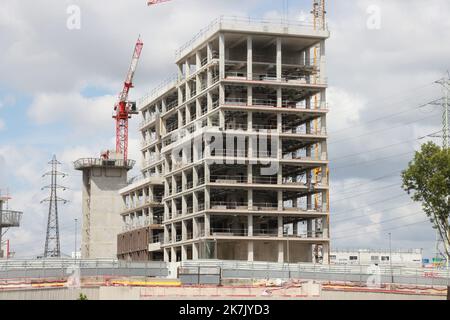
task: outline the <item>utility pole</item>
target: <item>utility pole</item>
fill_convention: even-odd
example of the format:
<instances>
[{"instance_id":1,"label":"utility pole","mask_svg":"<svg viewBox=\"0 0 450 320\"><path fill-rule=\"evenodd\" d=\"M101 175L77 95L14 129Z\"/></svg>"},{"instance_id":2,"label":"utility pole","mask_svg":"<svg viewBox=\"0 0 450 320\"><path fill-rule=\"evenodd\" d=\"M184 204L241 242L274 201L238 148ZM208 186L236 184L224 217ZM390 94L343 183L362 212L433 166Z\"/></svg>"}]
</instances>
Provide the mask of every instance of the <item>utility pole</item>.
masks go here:
<instances>
[{"instance_id":1,"label":"utility pole","mask_svg":"<svg viewBox=\"0 0 450 320\"><path fill-rule=\"evenodd\" d=\"M78 219L76 218L74 219L75 225L75 232L74 236L75 234L74 249L74 258L76 261L77 257L77 223Z\"/></svg>"},{"instance_id":2,"label":"utility pole","mask_svg":"<svg viewBox=\"0 0 450 320\"><path fill-rule=\"evenodd\" d=\"M60 257L61 253L60 248L59 225L58 218L58 202L67 203L67 200L57 197L57 189L61 189L65 190L67 188L57 184L57 176L65 177L66 174L58 171L58 165L62 164L56 160L56 156L53 156L52 160L47 164L50 164L52 169L48 172L43 175L43 177L47 176L51 176L51 184L42 188L42 190L46 189L50 189L50 196L47 198L41 201L41 203L45 202L49 202L49 207L47 228L44 255L45 258L51 258Z\"/></svg>"},{"instance_id":3,"label":"utility pole","mask_svg":"<svg viewBox=\"0 0 450 320\"><path fill-rule=\"evenodd\" d=\"M450 73L448 73L448 76L441 79L434 83L441 85L443 90L444 95L441 101L432 103L432 105L437 105L442 106L443 110L442 123L442 149L449 151L450 140L449 115L449 110L450 88ZM436 242L435 263L437 264L442 254L441 246L446 246L442 237L439 233L439 230L436 230ZM449 257L445 254L447 269L449 266ZM438 135L434 137L439 137Z\"/></svg>"},{"instance_id":4,"label":"utility pole","mask_svg":"<svg viewBox=\"0 0 450 320\"><path fill-rule=\"evenodd\" d=\"M391 273L391 282L393 285L394 281L394 277L392 263L392 240L391 242L392 237L391 233L388 233L389 237L389 257Z\"/></svg>"}]
</instances>

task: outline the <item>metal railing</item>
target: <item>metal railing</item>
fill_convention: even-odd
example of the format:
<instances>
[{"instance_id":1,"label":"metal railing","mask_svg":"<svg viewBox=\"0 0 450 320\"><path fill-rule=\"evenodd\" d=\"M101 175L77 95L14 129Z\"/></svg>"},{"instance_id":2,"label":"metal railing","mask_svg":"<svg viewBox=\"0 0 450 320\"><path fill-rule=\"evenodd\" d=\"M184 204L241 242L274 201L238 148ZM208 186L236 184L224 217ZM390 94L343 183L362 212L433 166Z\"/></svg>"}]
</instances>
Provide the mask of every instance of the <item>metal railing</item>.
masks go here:
<instances>
[{"instance_id":1,"label":"metal railing","mask_svg":"<svg viewBox=\"0 0 450 320\"><path fill-rule=\"evenodd\" d=\"M18 211L6 210L1 210L1 207L0 210L0 227L8 228L11 227L19 227L20 223L23 213Z\"/></svg>"},{"instance_id":2,"label":"metal railing","mask_svg":"<svg viewBox=\"0 0 450 320\"><path fill-rule=\"evenodd\" d=\"M176 59L180 59L184 52L192 50L196 43L202 39L206 39L210 34L215 32L220 29L223 23L243 24L247 27L252 26L259 26L263 27L272 26L278 26L296 28L307 29L312 31L316 29L313 22L307 21L290 21L286 19L258 19L249 17L225 16L220 16L212 21L209 25L202 29L192 38L178 49L175 53ZM326 25L324 29L329 29Z\"/></svg>"},{"instance_id":3,"label":"metal railing","mask_svg":"<svg viewBox=\"0 0 450 320\"><path fill-rule=\"evenodd\" d=\"M134 160L129 160L125 161L122 159L107 159L107 160L99 158L84 158L78 160L74 162L74 166L77 170L89 167L123 167L131 169L135 165L136 161Z\"/></svg>"}]
</instances>

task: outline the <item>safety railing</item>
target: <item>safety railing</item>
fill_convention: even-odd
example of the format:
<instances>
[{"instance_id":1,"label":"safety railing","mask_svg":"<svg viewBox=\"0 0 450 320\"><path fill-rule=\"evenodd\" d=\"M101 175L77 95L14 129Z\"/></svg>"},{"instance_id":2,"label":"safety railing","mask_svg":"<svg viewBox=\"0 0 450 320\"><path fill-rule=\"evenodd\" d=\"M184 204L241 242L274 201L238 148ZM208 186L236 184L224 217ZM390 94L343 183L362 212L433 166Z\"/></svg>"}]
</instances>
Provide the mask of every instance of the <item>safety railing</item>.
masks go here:
<instances>
[{"instance_id":1,"label":"safety railing","mask_svg":"<svg viewBox=\"0 0 450 320\"><path fill-rule=\"evenodd\" d=\"M234 210L248 210L248 203L242 202L226 202L216 201L212 201L211 204L211 209L214 210L221 210L225 209Z\"/></svg>"},{"instance_id":2,"label":"safety railing","mask_svg":"<svg viewBox=\"0 0 450 320\"><path fill-rule=\"evenodd\" d=\"M241 237L244 236L248 236L248 230L246 229L241 229L223 228L211 228L211 235L214 236L226 236L233 237L237 236Z\"/></svg>"},{"instance_id":3,"label":"safety railing","mask_svg":"<svg viewBox=\"0 0 450 320\"><path fill-rule=\"evenodd\" d=\"M213 183L233 184L238 184L247 183L248 181L247 177L245 176L237 176L217 175L211 175L210 177L210 181Z\"/></svg>"},{"instance_id":4,"label":"safety railing","mask_svg":"<svg viewBox=\"0 0 450 320\"><path fill-rule=\"evenodd\" d=\"M23 213L18 211L6 210L1 210L0 208L0 227L8 228L9 227L16 227L20 226L20 223Z\"/></svg>"},{"instance_id":5,"label":"safety railing","mask_svg":"<svg viewBox=\"0 0 450 320\"><path fill-rule=\"evenodd\" d=\"M135 164L136 160L129 160L125 161L122 159L112 159L90 158L84 158L78 160L74 162L74 166L77 170L90 167L123 167L131 169Z\"/></svg>"},{"instance_id":6,"label":"safety railing","mask_svg":"<svg viewBox=\"0 0 450 320\"><path fill-rule=\"evenodd\" d=\"M253 210L256 211L277 211L278 209L278 204L276 203L254 203L253 206Z\"/></svg>"},{"instance_id":7,"label":"safety railing","mask_svg":"<svg viewBox=\"0 0 450 320\"><path fill-rule=\"evenodd\" d=\"M233 25L243 25L246 27L258 27L256 26L265 27L272 26L277 27L281 26L284 27L305 29L314 31L315 29L314 23L309 21L290 21L286 19L257 19L249 17L244 17L220 16L219 18L215 19L207 26L199 31L194 37L179 48L175 53L176 59L179 59L186 52L192 50L196 43L202 40L206 40L209 35L219 30L224 23L229 23ZM324 26L327 30L328 26Z\"/></svg>"}]
</instances>

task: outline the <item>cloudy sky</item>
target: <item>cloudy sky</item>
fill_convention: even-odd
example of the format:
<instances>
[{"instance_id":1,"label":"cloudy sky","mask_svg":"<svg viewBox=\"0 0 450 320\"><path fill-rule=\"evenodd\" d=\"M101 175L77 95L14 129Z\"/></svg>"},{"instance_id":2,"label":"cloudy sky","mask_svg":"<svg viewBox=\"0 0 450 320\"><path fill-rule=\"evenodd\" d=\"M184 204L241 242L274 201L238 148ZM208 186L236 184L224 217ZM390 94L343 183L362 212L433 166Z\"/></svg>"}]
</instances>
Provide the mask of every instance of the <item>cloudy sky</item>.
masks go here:
<instances>
[{"instance_id":1,"label":"cloudy sky","mask_svg":"<svg viewBox=\"0 0 450 320\"><path fill-rule=\"evenodd\" d=\"M60 209L60 227L62 252L70 254L74 244L74 218L81 220L80 174L72 169L72 161L82 157L97 156L100 150L114 147L114 124L111 118L112 108L127 69L135 40L140 33L146 43L135 80L134 99L142 96L161 81L175 72L174 51L219 15L251 16L257 18L276 18L283 15L283 0L178 0L148 8L145 0L22 0L2 0L0 4L0 149L0 189L9 191L13 198L9 207L24 211L22 228L10 230L6 235L18 257L31 257L43 252L48 207L39 203L48 194L40 188L48 182L41 175L49 169L47 163L55 153L69 176L60 182L71 189L59 195L71 201ZM347 0L330 2L327 9L331 37L327 45L330 116L329 121L332 192L332 247L343 248L365 247L388 248L388 232L392 232L393 248L424 248L427 256L433 253L435 234L418 205L412 203L400 187L399 175L424 139L419 138L440 130L441 110L437 107L419 107L442 96L442 91L433 82L443 77L450 68L449 0ZM311 0L289 0L289 19L297 20L309 15ZM81 9L81 29L69 29L67 9L74 5ZM139 160L137 120L131 122L131 157Z\"/></svg>"}]
</instances>

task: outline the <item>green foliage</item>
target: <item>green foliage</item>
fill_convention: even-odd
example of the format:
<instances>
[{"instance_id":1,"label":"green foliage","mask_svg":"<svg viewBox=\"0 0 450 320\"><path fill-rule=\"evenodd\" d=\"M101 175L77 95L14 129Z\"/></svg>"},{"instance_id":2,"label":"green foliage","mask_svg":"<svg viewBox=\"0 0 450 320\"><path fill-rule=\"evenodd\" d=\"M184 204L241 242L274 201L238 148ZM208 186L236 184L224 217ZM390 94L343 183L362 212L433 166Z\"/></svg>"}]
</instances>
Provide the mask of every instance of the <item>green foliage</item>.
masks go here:
<instances>
[{"instance_id":1,"label":"green foliage","mask_svg":"<svg viewBox=\"0 0 450 320\"><path fill-rule=\"evenodd\" d=\"M415 153L414 159L410 162L408 168L402 172L403 185L403 189L411 195L413 200L417 202L421 202L423 210L430 219L434 226L440 233L446 243L446 247L447 255L450 256L449 248L450 232L449 228L450 194L450 151L447 149L442 149L431 141L421 146L421 151Z\"/></svg>"},{"instance_id":2,"label":"green foliage","mask_svg":"<svg viewBox=\"0 0 450 320\"><path fill-rule=\"evenodd\" d=\"M80 293L78 300L88 300L87 296L85 295L86 294Z\"/></svg>"}]
</instances>

